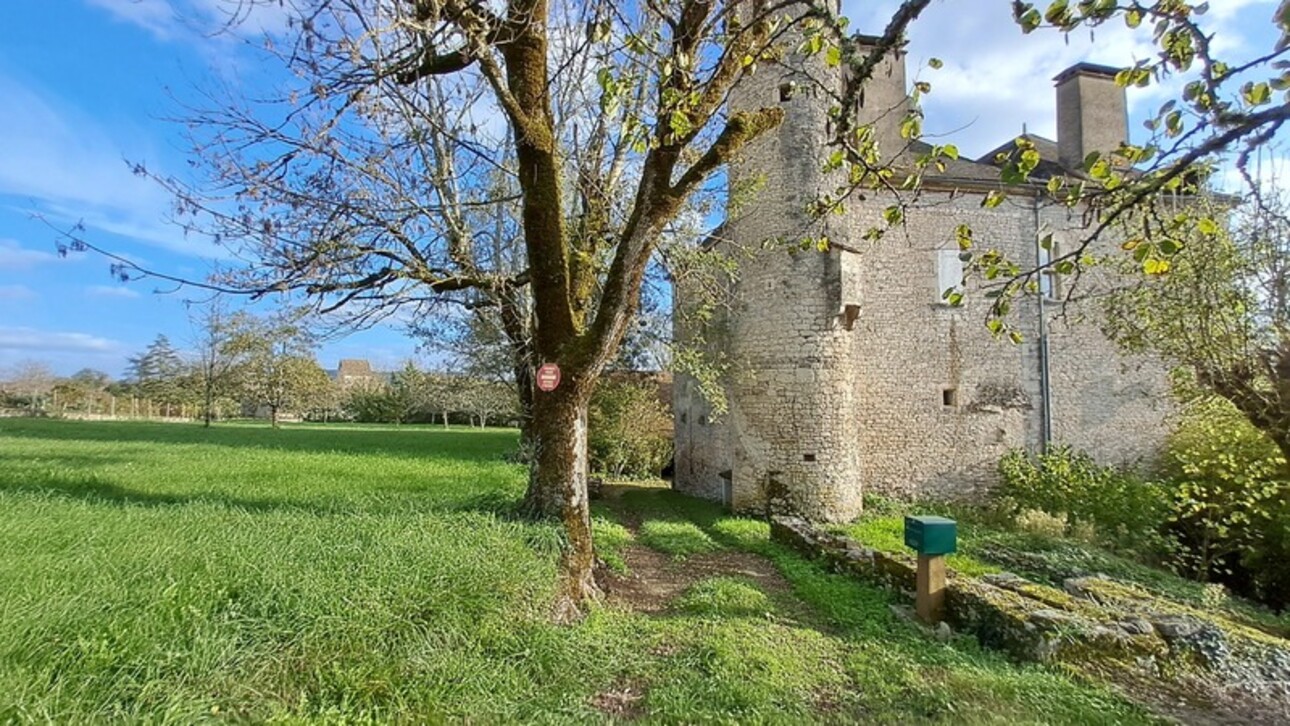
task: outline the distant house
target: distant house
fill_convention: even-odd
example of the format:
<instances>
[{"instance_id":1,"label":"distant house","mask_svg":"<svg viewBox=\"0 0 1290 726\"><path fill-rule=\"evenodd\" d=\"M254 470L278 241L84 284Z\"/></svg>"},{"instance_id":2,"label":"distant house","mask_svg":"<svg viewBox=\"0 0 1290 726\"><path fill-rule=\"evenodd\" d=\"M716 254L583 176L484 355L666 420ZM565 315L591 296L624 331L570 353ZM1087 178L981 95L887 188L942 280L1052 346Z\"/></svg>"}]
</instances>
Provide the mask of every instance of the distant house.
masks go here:
<instances>
[{"instance_id":1,"label":"distant house","mask_svg":"<svg viewBox=\"0 0 1290 726\"><path fill-rule=\"evenodd\" d=\"M368 359L341 359L336 369L326 371L329 375L342 389L357 386L373 387L388 385L390 378L390 373L374 371Z\"/></svg>"}]
</instances>

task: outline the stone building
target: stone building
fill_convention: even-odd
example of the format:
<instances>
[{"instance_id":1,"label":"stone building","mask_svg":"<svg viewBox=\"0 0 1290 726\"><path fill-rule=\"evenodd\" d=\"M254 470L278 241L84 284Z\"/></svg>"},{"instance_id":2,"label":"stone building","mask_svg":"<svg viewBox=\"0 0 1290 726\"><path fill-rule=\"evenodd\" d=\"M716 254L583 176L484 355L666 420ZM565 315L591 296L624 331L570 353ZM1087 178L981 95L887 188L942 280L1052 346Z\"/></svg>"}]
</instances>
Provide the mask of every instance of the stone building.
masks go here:
<instances>
[{"instance_id":1,"label":"stone building","mask_svg":"<svg viewBox=\"0 0 1290 726\"><path fill-rule=\"evenodd\" d=\"M978 249L998 248L1023 265L1047 261L1038 239L1052 233L1058 251L1082 238L1084 210L1053 203L1040 193L1048 176L1075 175L1087 153L1117 149L1128 133L1125 93L1113 80L1116 69L1081 63L1056 76L1058 140L1029 135L1043 159L1031 185L1012 189L999 207L982 208L981 195L1000 186L996 152L1014 148L1012 140L976 161L959 159L924 178L924 189L899 230L874 243L862 239L891 201L873 195L830 223L831 250L793 253L764 244L767 239L792 238L806 228L806 204L837 185L821 171L830 124L817 82L832 82L821 63L799 59L752 75L730 95L732 109L781 105L787 114L780 128L758 140L729 170L731 187L755 189L708 243L738 259L728 305L698 331L678 322L677 339L700 339L730 362L722 381L729 412L714 418L695 381L679 375L674 390L676 458L674 488L746 511L786 508L819 520L847 520L860 513L864 491L903 496L970 497L994 483L998 459L1011 448L1041 449L1049 442L1070 444L1107 463L1133 465L1152 457L1166 434L1165 417L1171 407L1165 367L1158 362L1125 357L1099 332L1096 299L1057 304L1068 281L1044 277L1045 296L1031 296L1015 305L1009 320L1025 336L1021 345L997 339L985 329L987 299L970 293L962 307L948 306L941 294L964 277L954 230L962 223L972 226ZM904 56L887 60L860 97L860 120L874 123L882 149L901 146L898 125L908 99ZM688 298L682 283L675 294L680 311ZM1080 286L1097 288L1087 275Z\"/></svg>"},{"instance_id":2,"label":"stone building","mask_svg":"<svg viewBox=\"0 0 1290 726\"><path fill-rule=\"evenodd\" d=\"M341 359L336 369L327 371L329 377L343 389L355 387L376 388L384 387L390 380L390 373L374 371L368 359Z\"/></svg>"}]
</instances>

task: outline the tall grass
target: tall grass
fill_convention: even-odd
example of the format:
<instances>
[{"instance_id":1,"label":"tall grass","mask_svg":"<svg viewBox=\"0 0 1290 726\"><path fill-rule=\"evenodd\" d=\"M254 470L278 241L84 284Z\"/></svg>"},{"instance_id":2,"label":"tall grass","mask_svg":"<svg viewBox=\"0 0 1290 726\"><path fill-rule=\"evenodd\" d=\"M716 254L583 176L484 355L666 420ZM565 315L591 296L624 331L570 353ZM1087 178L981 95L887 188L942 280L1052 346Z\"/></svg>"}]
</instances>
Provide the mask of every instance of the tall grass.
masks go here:
<instances>
[{"instance_id":1,"label":"tall grass","mask_svg":"<svg viewBox=\"0 0 1290 726\"><path fill-rule=\"evenodd\" d=\"M639 714L656 721L960 721L1137 721L1143 713L1114 697L1041 669L1016 667L967 643L940 644L889 614L885 595L843 581L767 543L763 525L665 495L635 500L643 519L695 526L716 548L749 549L771 555L794 583L794 596L756 594L744 581L718 580L699 586L663 618L602 607L577 627L554 627L548 619L560 539L558 528L513 516L525 476L505 455L516 444L515 432L403 427L200 427L170 424L9 420L0 427L0 721L196 723L206 721L493 722L577 722L605 720L595 694L623 690L643 694ZM600 529L631 538L602 516Z\"/></svg>"}]
</instances>

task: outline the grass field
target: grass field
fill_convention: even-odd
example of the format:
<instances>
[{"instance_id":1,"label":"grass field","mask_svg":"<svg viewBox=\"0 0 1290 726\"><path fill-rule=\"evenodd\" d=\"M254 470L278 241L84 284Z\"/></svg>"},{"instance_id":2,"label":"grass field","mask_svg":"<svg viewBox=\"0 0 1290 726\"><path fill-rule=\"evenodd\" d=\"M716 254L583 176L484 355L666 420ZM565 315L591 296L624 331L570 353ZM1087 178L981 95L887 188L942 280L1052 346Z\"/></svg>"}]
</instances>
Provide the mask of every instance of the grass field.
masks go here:
<instances>
[{"instance_id":1,"label":"grass field","mask_svg":"<svg viewBox=\"0 0 1290 726\"><path fill-rule=\"evenodd\" d=\"M548 623L560 532L513 516L525 472L504 458L515 443L514 432L418 428L198 426L0 419L0 721L107 722L327 721L332 722L594 722L627 717L660 722L1140 723L1151 717L1107 691L1044 668L1014 665L960 637L944 644L890 613L888 595L831 575L769 542L765 523L724 516L715 508L661 491L634 491L597 506L597 528L607 561L626 570L634 548L652 548L684 570L688 558L766 557L787 585L771 589L734 572L699 578L661 612L644 613L610 602L572 628Z\"/></svg>"}]
</instances>

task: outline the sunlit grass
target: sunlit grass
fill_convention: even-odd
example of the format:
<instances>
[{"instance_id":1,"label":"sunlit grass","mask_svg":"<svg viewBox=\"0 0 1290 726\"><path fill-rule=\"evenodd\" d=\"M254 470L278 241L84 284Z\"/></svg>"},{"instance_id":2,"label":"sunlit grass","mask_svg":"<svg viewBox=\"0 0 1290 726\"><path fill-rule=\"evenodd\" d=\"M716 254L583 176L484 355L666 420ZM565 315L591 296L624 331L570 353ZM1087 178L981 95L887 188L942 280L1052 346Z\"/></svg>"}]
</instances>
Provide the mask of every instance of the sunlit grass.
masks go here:
<instances>
[{"instance_id":1,"label":"sunlit grass","mask_svg":"<svg viewBox=\"0 0 1290 726\"><path fill-rule=\"evenodd\" d=\"M643 717L657 722L1137 722L1144 714L1117 698L1046 669L1015 666L965 640L944 645L890 613L888 595L828 573L769 542L765 523L726 516L710 505L658 491L628 494L621 503L642 524L637 539L670 552L744 550L768 556L792 583L793 595L765 593L743 578L714 578L698 583L658 617L601 607L575 627L557 627L548 620L560 540L558 527L523 520L513 513L526 477L522 468L507 461L516 433L413 427L266 427L0 420L0 721L193 723L202 721L581 722L606 720L593 704L595 695L628 684L643 694ZM632 533L601 506L595 529L608 556L635 544Z\"/></svg>"}]
</instances>

